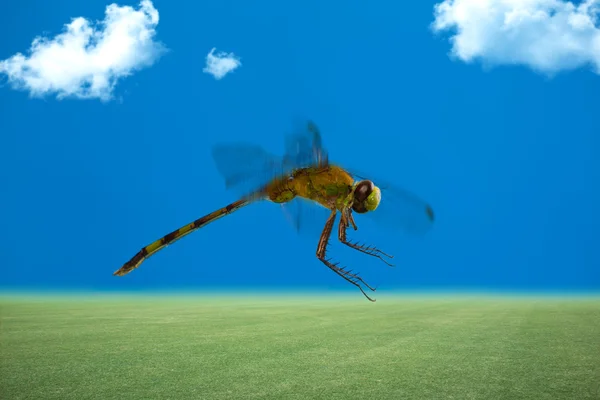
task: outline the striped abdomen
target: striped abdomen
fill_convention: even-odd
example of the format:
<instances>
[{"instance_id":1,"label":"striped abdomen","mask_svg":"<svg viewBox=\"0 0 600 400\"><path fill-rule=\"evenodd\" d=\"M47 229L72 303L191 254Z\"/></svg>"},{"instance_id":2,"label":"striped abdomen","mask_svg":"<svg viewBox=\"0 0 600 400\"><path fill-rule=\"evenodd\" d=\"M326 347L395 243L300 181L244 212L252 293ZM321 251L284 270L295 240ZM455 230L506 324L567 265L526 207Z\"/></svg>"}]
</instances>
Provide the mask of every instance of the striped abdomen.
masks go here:
<instances>
[{"instance_id":1,"label":"striped abdomen","mask_svg":"<svg viewBox=\"0 0 600 400\"><path fill-rule=\"evenodd\" d=\"M166 235L160 239L144 247L118 270L112 275L122 276L139 267L141 263L155 253L185 236L194 231L201 228L209 223L235 211L251 202L251 200L243 199L230 204L225 207L215 211L192 222Z\"/></svg>"}]
</instances>

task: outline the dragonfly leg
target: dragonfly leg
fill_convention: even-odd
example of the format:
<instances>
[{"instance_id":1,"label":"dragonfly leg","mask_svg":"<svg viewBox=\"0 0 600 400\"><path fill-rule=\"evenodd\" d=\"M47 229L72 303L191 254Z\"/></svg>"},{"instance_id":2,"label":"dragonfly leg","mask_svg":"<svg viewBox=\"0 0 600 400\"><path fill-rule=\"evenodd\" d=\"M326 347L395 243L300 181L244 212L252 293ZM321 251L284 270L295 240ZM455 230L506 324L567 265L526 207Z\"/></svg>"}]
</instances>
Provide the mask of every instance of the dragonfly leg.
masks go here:
<instances>
[{"instance_id":1,"label":"dragonfly leg","mask_svg":"<svg viewBox=\"0 0 600 400\"><path fill-rule=\"evenodd\" d=\"M358 229L353 217L352 213L349 209L348 214L348 218L355 231Z\"/></svg>"},{"instance_id":2,"label":"dragonfly leg","mask_svg":"<svg viewBox=\"0 0 600 400\"><path fill-rule=\"evenodd\" d=\"M338 237L341 242L346 245L365 254L373 256L378 258L389 266L395 266L383 258L384 257L393 258L393 255L389 255L384 252L373 246L367 246L358 244L357 242L353 243L348 240L346 236L346 231L349 226L351 222L355 230L357 229L350 210L346 210L342 211L342 215L341 220L339 226Z\"/></svg>"},{"instance_id":3,"label":"dragonfly leg","mask_svg":"<svg viewBox=\"0 0 600 400\"><path fill-rule=\"evenodd\" d=\"M368 296L360 284L363 284L372 291L377 290L369 285L360 277L356 274L351 273L351 271L347 271L344 267L339 267L337 262L331 262L331 260L326 258L326 250L333 227L336 218L337 210L333 210L326 222L325 227L319 241L316 254L318 259L324 263L329 268L344 279L355 286L358 287L365 297L370 301L375 302L375 300Z\"/></svg>"}]
</instances>

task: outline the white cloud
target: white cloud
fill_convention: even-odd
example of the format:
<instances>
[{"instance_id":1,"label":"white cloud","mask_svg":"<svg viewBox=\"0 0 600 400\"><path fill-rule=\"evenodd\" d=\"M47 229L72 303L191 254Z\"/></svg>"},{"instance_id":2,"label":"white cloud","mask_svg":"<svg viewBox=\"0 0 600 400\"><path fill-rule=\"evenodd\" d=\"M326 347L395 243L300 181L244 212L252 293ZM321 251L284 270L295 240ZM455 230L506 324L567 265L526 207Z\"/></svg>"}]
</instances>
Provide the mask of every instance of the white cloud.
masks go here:
<instances>
[{"instance_id":1,"label":"white cloud","mask_svg":"<svg viewBox=\"0 0 600 400\"><path fill-rule=\"evenodd\" d=\"M451 31L455 34L450 39L452 46L452 55L466 62L477 60L489 65L499 65L503 64L524 65L548 75L552 75L562 70L568 70L590 65L600 75L600 29L598 25L600 14L600 0L583 0L576 5L571 2L560 0L445 0L435 6L435 20L432 24L432 29L436 32Z\"/></svg>"},{"instance_id":2,"label":"white cloud","mask_svg":"<svg viewBox=\"0 0 600 400\"><path fill-rule=\"evenodd\" d=\"M81 98L98 98L104 101L111 99L113 90L118 80L131 74L135 71L151 65L167 50L162 44L154 41L155 29L159 21L159 14L150 0L142 0L138 11L131 7L112 4L106 7L105 20L94 24L82 17L74 18L70 23L65 25L65 31L52 38L36 37L33 42L28 56L18 53L7 59L0 62L0 75L5 74L13 89L28 90L33 97L41 97L48 94L55 94L59 99L68 97Z\"/></svg>"},{"instance_id":3,"label":"white cloud","mask_svg":"<svg viewBox=\"0 0 600 400\"><path fill-rule=\"evenodd\" d=\"M225 75L242 65L238 56L237 58L232 52L228 54L223 52L218 53L215 55L214 53L216 49L213 47L206 57L206 65L203 69L203 72L213 75L215 79L219 80L225 76Z\"/></svg>"}]
</instances>

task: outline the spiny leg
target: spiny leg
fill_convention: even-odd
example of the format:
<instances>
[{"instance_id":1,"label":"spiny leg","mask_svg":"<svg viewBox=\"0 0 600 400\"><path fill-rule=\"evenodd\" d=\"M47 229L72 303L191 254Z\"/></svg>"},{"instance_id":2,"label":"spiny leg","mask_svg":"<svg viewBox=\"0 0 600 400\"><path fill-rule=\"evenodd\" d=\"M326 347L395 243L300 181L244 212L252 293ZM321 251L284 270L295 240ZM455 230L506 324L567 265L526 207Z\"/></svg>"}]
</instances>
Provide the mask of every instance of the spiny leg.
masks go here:
<instances>
[{"instance_id":1,"label":"spiny leg","mask_svg":"<svg viewBox=\"0 0 600 400\"><path fill-rule=\"evenodd\" d=\"M341 242L346 245L365 254L373 256L378 258L389 266L395 266L386 260L382 256L390 258L393 258L393 255L389 255L373 246L367 246L361 245L357 243L353 243L347 240L346 231L349 226L349 221L353 226L356 231L357 228L350 210L346 209L347 210L342 211L342 216L339 225L338 237Z\"/></svg>"},{"instance_id":2,"label":"spiny leg","mask_svg":"<svg viewBox=\"0 0 600 400\"><path fill-rule=\"evenodd\" d=\"M332 263L330 259L326 259L326 250L336 217L337 211L334 209L330 215L325 225L325 227L319 241L316 254L319 260L323 262L330 269L347 281L360 289L364 296L370 301L375 302L376 300L369 297L363 289L360 283L364 284L368 288L372 291L377 290L369 285L360 277L356 274L351 273L351 271L347 271L342 267L338 267L339 263Z\"/></svg>"},{"instance_id":3,"label":"spiny leg","mask_svg":"<svg viewBox=\"0 0 600 400\"><path fill-rule=\"evenodd\" d=\"M348 218L352 226L355 231L358 229L353 217L352 212L350 211L348 211Z\"/></svg>"}]
</instances>

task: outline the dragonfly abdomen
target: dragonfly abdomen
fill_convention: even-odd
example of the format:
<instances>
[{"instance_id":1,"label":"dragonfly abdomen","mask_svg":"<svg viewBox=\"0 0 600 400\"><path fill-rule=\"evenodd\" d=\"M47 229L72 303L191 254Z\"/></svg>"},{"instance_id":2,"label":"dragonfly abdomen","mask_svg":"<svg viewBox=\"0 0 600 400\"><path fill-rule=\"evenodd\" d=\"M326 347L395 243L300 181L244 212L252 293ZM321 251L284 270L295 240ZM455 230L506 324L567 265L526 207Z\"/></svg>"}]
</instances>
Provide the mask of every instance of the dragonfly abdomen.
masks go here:
<instances>
[{"instance_id":1,"label":"dragonfly abdomen","mask_svg":"<svg viewBox=\"0 0 600 400\"><path fill-rule=\"evenodd\" d=\"M139 267L141 263L160 250L187 235L222 217L231 213L251 203L251 200L245 199L241 199L215 211L195 220L191 223L187 224L144 247L118 270L113 274L117 276L122 276Z\"/></svg>"}]
</instances>

